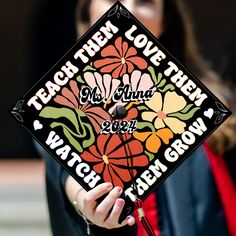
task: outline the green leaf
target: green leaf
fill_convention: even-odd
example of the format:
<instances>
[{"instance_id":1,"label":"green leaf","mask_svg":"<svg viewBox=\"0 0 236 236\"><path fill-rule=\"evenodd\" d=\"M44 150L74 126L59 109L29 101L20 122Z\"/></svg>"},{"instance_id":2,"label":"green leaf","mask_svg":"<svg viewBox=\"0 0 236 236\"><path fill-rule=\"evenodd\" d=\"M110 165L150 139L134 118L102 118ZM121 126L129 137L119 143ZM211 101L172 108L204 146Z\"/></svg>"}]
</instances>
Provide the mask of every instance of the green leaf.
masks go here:
<instances>
[{"instance_id":1,"label":"green leaf","mask_svg":"<svg viewBox=\"0 0 236 236\"><path fill-rule=\"evenodd\" d=\"M86 135L80 135L74 132L68 127L64 124L59 122L54 122L51 124L51 128L61 127L63 128L63 132L67 138L71 145L73 145L78 151L82 152L84 147L85 148L86 148L90 146L94 143L95 139L94 133L91 125L90 125L86 123L82 124L87 127L88 132L85 132ZM84 139L87 135L89 138L88 140ZM77 140L81 140L82 146L81 145Z\"/></svg>"},{"instance_id":2,"label":"green leaf","mask_svg":"<svg viewBox=\"0 0 236 236\"><path fill-rule=\"evenodd\" d=\"M187 113L184 114L184 113L177 112L177 113L168 114L168 117L172 117L179 118L181 120L189 120L194 115L196 111L200 109L199 107L196 107L194 108Z\"/></svg>"},{"instance_id":3,"label":"green leaf","mask_svg":"<svg viewBox=\"0 0 236 236\"><path fill-rule=\"evenodd\" d=\"M87 65L83 70L83 72L88 71L96 71L96 69L90 65Z\"/></svg>"},{"instance_id":4,"label":"green leaf","mask_svg":"<svg viewBox=\"0 0 236 236\"><path fill-rule=\"evenodd\" d=\"M156 131L153 125L151 124L153 123L147 122L137 122L137 126L136 124L137 129L141 130L142 129L147 128L151 129L152 133L155 133Z\"/></svg>"},{"instance_id":5,"label":"green leaf","mask_svg":"<svg viewBox=\"0 0 236 236\"><path fill-rule=\"evenodd\" d=\"M46 107L40 112L40 116L44 118L49 118L54 119L65 118L69 120L69 122L73 124L75 128L75 131L70 128L65 124L61 122L52 122L51 127L51 128L62 127L64 135L66 136L71 145L73 145L79 152L83 152L83 148L87 148L88 147L94 143L95 139L94 133L91 125L86 123L81 120L81 117L85 117L86 115L83 111L79 110L80 109L76 110L76 113L72 110L68 108L62 108ZM86 139L84 138L89 137Z\"/></svg>"},{"instance_id":6,"label":"green leaf","mask_svg":"<svg viewBox=\"0 0 236 236\"><path fill-rule=\"evenodd\" d=\"M148 69L151 74L151 77L155 85L157 85L158 84L158 80L156 76L154 68L151 66L149 66Z\"/></svg>"},{"instance_id":7,"label":"green leaf","mask_svg":"<svg viewBox=\"0 0 236 236\"><path fill-rule=\"evenodd\" d=\"M78 134L76 134L65 125L61 123L57 122L53 122L51 125L51 128L60 127L60 125L63 129L63 132L66 137L71 145L73 145L76 149L77 150L81 153L83 152L83 149L81 145L77 140L77 139L73 138L75 137L73 136L78 137Z\"/></svg>"},{"instance_id":8,"label":"green leaf","mask_svg":"<svg viewBox=\"0 0 236 236\"><path fill-rule=\"evenodd\" d=\"M182 111L181 109L181 113L187 113L189 110L194 104L188 104Z\"/></svg>"},{"instance_id":9,"label":"green leaf","mask_svg":"<svg viewBox=\"0 0 236 236\"><path fill-rule=\"evenodd\" d=\"M95 138L93 130L91 125L90 125L86 123L83 125L85 125L89 132L87 133L91 134L89 136L91 137L87 140L83 140L82 144L83 148L85 148L89 147L95 142Z\"/></svg>"},{"instance_id":10,"label":"green leaf","mask_svg":"<svg viewBox=\"0 0 236 236\"><path fill-rule=\"evenodd\" d=\"M75 113L70 109L68 108L60 108L52 107L48 106L48 107L43 108L39 115L40 116L44 118L48 118L57 119L61 117L65 117L69 119L71 119L75 121L77 120Z\"/></svg>"},{"instance_id":11,"label":"green leaf","mask_svg":"<svg viewBox=\"0 0 236 236\"><path fill-rule=\"evenodd\" d=\"M86 131L84 134L78 133L76 133L72 130L66 125L64 123L58 122L53 122L50 126L52 127L50 128L62 127L63 129L67 129L72 135L80 139L85 137L86 135Z\"/></svg>"},{"instance_id":12,"label":"green leaf","mask_svg":"<svg viewBox=\"0 0 236 236\"><path fill-rule=\"evenodd\" d=\"M158 84L157 88L163 87L165 85L166 81L166 79L164 79Z\"/></svg>"},{"instance_id":13,"label":"green leaf","mask_svg":"<svg viewBox=\"0 0 236 236\"><path fill-rule=\"evenodd\" d=\"M77 109L76 111L79 117L86 117L88 116L84 113L86 112L81 111L83 110Z\"/></svg>"},{"instance_id":14,"label":"green leaf","mask_svg":"<svg viewBox=\"0 0 236 236\"><path fill-rule=\"evenodd\" d=\"M148 157L150 162L151 161L155 158L155 155L145 150L144 152Z\"/></svg>"},{"instance_id":15,"label":"green leaf","mask_svg":"<svg viewBox=\"0 0 236 236\"><path fill-rule=\"evenodd\" d=\"M143 110L149 110L148 107L144 106L138 106L138 108L137 106L138 110L142 111Z\"/></svg>"},{"instance_id":16,"label":"green leaf","mask_svg":"<svg viewBox=\"0 0 236 236\"><path fill-rule=\"evenodd\" d=\"M163 75L161 74L163 73L158 73L158 84L161 80Z\"/></svg>"},{"instance_id":17,"label":"green leaf","mask_svg":"<svg viewBox=\"0 0 236 236\"><path fill-rule=\"evenodd\" d=\"M164 89L160 89L158 90L162 93L164 93L169 90L171 91L175 90L175 89L174 85L170 84L167 84Z\"/></svg>"},{"instance_id":18,"label":"green leaf","mask_svg":"<svg viewBox=\"0 0 236 236\"><path fill-rule=\"evenodd\" d=\"M80 83L84 84L85 82L80 75L76 77L76 80Z\"/></svg>"},{"instance_id":19,"label":"green leaf","mask_svg":"<svg viewBox=\"0 0 236 236\"><path fill-rule=\"evenodd\" d=\"M65 118L71 122L74 126L76 130L77 133L81 135L86 135L85 129L83 123L80 118L80 116L76 116L76 113L72 110L68 108L60 108L50 107L46 107L40 112L39 116L43 117L44 118L49 118L54 119Z\"/></svg>"}]
</instances>

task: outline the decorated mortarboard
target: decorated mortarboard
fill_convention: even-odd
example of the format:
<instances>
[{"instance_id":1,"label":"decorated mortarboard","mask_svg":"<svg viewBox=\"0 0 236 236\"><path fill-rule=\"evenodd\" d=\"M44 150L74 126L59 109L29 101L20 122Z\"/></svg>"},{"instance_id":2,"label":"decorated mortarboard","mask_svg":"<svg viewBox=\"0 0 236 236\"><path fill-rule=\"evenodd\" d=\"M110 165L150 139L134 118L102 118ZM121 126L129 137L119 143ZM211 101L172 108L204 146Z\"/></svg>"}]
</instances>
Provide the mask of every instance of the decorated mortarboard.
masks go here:
<instances>
[{"instance_id":1,"label":"decorated mortarboard","mask_svg":"<svg viewBox=\"0 0 236 236\"><path fill-rule=\"evenodd\" d=\"M122 187L125 206L121 216L121 220L134 210L134 201L138 198L143 200L187 158L231 113L195 76L172 56L157 40L121 3L117 2L114 6L103 15L98 21L48 73L9 110L11 114L81 185L88 191L103 182L110 182L115 186Z\"/></svg>"}]
</instances>

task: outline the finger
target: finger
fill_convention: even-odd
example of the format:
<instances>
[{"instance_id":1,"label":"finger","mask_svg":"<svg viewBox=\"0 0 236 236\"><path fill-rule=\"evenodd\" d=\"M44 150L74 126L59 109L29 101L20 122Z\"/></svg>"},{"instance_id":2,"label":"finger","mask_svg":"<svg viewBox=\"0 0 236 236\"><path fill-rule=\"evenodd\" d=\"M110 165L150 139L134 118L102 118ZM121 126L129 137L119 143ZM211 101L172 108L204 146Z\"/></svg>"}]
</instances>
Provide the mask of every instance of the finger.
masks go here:
<instances>
[{"instance_id":1,"label":"finger","mask_svg":"<svg viewBox=\"0 0 236 236\"><path fill-rule=\"evenodd\" d=\"M130 216L127 216L125 220L121 223L121 227L127 225L131 226L135 224L135 219L132 215L128 215Z\"/></svg>"},{"instance_id":2,"label":"finger","mask_svg":"<svg viewBox=\"0 0 236 236\"><path fill-rule=\"evenodd\" d=\"M89 191L84 193L84 196L82 196L82 204L81 209L84 214L87 217L91 220L93 219L94 211L95 207L96 209L97 202L96 200L105 194L109 192L112 188L112 184L110 183L102 183L93 189Z\"/></svg>"},{"instance_id":3,"label":"finger","mask_svg":"<svg viewBox=\"0 0 236 236\"><path fill-rule=\"evenodd\" d=\"M128 225L131 226L135 224L135 218L133 216L129 215L126 219Z\"/></svg>"},{"instance_id":4,"label":"finger","mask_svg":"<svg viewBox=\"0 0 236 236\"><path fill-rule=\"evenodd\" d=\"M122 188L118 186L114 188L113 189L106 197L97 207L95 211L95 217L100 220L100 222L105 220L106 219L109 212L111 210L117 199L121 194L122 192Z\"/></svg>"},{"instance_id":5,"label":"finger","mask_svg":"<svg viewBox=\"0 0 236 236\"><path fill-rule=\"evenodd\" d=\"M106 219L105 224L107 228L115 228L122 227L128 223L126 220L121 223L123 224L119 224L118 221L123 208L125 204L125 203L124 199L118 198L115 203L111 212L108 218Z\"/></svg>"},{"instance_id":6,"label":"finger","mask_svg":"<svg viewBox=\"0 0 236 236\"><path fill-rule=\"evenodd\" d=\"M96 202L97 198L98 199L105 194L109 192L112 188L112 184L110 183L103 183L97 186L93 189L87 192L85 199L84 199L87 203L91 204L92 202Z\"/></svg>"}]
</instances>

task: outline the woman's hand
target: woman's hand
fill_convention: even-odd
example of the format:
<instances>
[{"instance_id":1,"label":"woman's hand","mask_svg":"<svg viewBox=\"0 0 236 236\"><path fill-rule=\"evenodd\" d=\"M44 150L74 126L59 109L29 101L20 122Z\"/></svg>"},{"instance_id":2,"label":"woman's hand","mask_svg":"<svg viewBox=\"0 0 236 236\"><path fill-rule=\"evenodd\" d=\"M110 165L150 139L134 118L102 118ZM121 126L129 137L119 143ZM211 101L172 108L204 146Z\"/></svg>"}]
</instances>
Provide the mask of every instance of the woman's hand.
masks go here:
<instances>
[{"instance_id":1,"label":"woman's hand","mask_svg":"<svg viewBox=\"0 0 236 236\"><path fill-rule=\"evenodd\" d=\"M97 225L105 228L110 229L122 227L128 224L128 225L132 226L135 222L134 216L128 216L120 225L118 222L121 213L125 203L123 199L119 198L123 190L119 187L113 187L111 183L103 183L99 185L93 189L87 192L71 177L68 177L66 184L66 191L69 198L71 202L76 201L78 209L88 220ZM109 193L102 202L98 203L97 200L103 196L108 193ZM74 199L70 198L74 195Z\"/></svg>"}]
</instances>

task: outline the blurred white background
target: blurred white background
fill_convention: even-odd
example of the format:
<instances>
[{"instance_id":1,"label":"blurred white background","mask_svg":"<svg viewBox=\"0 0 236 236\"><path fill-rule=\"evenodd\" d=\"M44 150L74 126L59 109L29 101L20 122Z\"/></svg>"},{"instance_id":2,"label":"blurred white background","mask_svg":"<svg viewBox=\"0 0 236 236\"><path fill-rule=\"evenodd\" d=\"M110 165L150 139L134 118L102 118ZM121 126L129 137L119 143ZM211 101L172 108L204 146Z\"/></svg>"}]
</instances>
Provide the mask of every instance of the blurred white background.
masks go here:
<instances>
[{"instance_id":1,"label":"blurred white background","mask_svg":"<svg viewBox=\"0 0 236 236\"><path fill-rule=\"evenodd\" d=\"M0 236L47 236L51 235L49 224L45 190L44 185L44 164L39 160L23 160L13 161L1 160L0 163Z\"/></svg>"}]
</instances>

